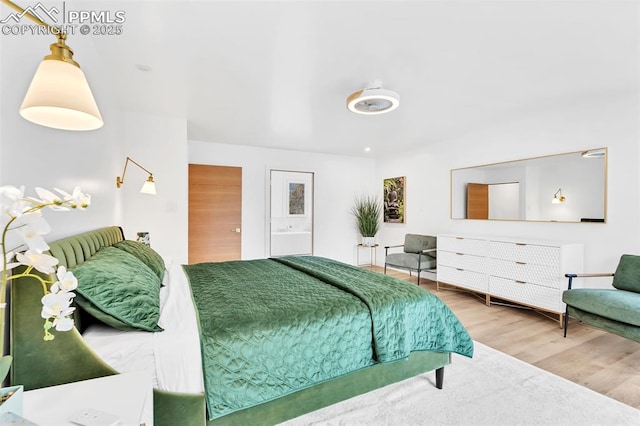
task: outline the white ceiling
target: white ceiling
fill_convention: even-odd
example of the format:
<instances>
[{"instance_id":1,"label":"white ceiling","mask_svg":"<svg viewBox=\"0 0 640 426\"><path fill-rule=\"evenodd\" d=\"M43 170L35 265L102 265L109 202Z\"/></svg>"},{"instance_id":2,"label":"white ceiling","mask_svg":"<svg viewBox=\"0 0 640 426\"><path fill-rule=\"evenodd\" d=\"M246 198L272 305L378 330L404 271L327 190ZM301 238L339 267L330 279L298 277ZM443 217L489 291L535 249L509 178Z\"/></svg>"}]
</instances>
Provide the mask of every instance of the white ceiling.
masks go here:
<instances>
[{"instance_id":1,"label":"white ceiling","mask_svg":"<svg viewBox=\"0 0 640 426\"><path fill-rule=\"evenodd\" d=\"M93 36L93 43L111 80L112 91L123 109L187 118L189 139L341 154L379 156L418 145L451 140L480 128L514 120L551 106L598 100L638 89L638 2L634 1L466 1L254 1L129 1L73 2L97 10L125 10L126 18L121 36ZM401 94L401 105L395 112L376 116L362 116L349 112L344 104L348 95L376 78L387 88ZM89 76L91 65L82 61L82 53L76 49L76 57ZM138 70L137 64L153 68L149 73Z\"/></svg>"}]
</instances>

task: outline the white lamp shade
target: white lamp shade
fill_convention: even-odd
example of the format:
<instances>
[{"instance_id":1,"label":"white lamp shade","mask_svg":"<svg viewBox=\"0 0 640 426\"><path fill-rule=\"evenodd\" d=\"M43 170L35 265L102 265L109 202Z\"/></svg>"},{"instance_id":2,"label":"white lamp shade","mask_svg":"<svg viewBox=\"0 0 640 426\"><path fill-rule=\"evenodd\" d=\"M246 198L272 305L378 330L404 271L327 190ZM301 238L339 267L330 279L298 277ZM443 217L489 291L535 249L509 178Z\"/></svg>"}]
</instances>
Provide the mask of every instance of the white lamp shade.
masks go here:
<instances>
[{"instance_id":1,"label":"white lamp shade","mask_svg":"<svg viewBox=\"0 0 640 426\"><path fill-rule=\"evenodd\" d=\"M57 129L72 130L94 130L102 127L104 123L90 88L82 70L77 66L58 60L49 59L41 62L34 76L20 109L20 115L27 120L40 125Z\"/></svg>"},{"instance_id":2,"label":"white lamp shade","mask_svg":"<svg viewBox=\"0 0 640 426\"><path fill-rule=\"evenodd\" d=\"M144 194L155 195L156 195L156 188L155 183L151 180L146 180L141 189L140 192Z\"/></svg>"}]
</instances>

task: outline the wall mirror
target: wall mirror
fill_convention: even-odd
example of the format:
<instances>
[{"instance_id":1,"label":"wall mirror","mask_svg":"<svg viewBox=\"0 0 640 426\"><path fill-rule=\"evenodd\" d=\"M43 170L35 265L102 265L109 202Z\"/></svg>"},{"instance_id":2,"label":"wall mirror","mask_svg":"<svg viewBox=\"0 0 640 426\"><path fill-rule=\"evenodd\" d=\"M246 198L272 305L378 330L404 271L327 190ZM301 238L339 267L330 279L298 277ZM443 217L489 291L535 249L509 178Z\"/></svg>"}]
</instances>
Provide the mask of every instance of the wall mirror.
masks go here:
<instances>
[{"instance_id":1,"label":"wall mirror","mask_svg":"<svg viewBox=\"0 0 640 426\"><path fill-rule=\"evenodd\" d=\"M586 150L457 169L451 170L451 219L513 220L520 221L571 222L606 222L607 147Z\"/></svg>"},{"instance_id":2,"label":"wall mirror","mask_svg":"<svg viewBox=\"0 0 640 426\"><path fill-rule=\"evenodd\" d=\"M310 172L302 172L279 170L270 170L270 193L269 252L271 256L298 255L313 255L313 194L314 174Z\"/></svg>"}]
</instances>

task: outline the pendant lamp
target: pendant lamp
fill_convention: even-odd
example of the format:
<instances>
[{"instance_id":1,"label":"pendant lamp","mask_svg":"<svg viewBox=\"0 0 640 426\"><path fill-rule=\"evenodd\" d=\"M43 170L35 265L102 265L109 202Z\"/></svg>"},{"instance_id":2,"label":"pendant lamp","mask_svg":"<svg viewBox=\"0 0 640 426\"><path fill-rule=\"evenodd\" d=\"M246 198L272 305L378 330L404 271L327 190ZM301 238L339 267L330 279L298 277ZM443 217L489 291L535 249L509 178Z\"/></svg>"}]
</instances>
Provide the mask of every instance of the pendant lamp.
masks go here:
<instances>
[{"instance_id":1,"label":"pendant lamp","mask_svg":"<svg viewBox=\"0 0 640 426\"><path fill-rule=\"evenodd\" d=\"M81 131L94 130L103 126L104 122L84 74L77 62L73 61L73 51L65 44L66 34L59 33L57 42L50 46L51 55L46 56L39 66L30 85L19 111L21 116L27 120L40 125L57 129Z\"/></svg>"}]
</instances>

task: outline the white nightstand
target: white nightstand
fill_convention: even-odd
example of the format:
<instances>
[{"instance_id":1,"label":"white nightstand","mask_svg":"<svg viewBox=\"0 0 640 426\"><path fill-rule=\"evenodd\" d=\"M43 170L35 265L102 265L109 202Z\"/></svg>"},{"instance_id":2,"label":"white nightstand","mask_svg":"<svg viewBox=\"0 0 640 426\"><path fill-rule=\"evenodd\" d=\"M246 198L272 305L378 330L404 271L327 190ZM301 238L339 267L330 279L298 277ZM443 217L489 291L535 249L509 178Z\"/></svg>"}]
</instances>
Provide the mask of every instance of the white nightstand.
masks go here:
<instances>
[{"instance_id":1,"label":"white nightstand","mask_svg":"<svg viewBox=\"0 0 640 426\"><path fill-rule=\"evenodd\" d=\"M67 425L78 426L68 421L70 417L81 409L90 408L119 416L121 420L121 426L153 425L153 398L152 375L148 370L144 372L120 374L24 392L23 403L23 417L41 426L52 425Z\"/></svg>"}]
</instances>

